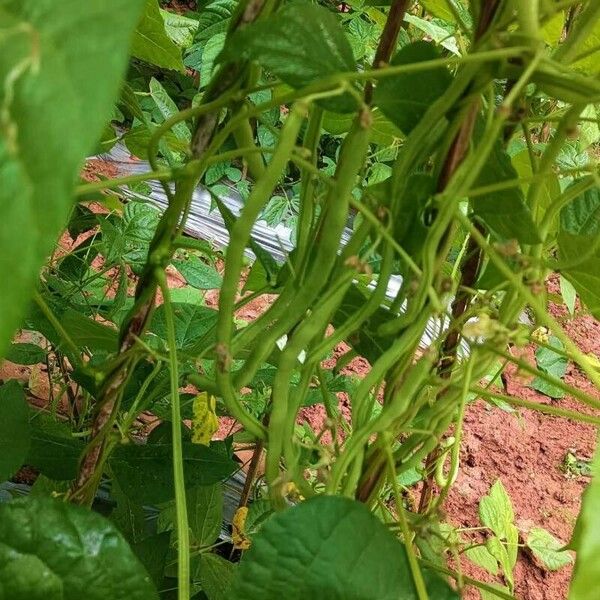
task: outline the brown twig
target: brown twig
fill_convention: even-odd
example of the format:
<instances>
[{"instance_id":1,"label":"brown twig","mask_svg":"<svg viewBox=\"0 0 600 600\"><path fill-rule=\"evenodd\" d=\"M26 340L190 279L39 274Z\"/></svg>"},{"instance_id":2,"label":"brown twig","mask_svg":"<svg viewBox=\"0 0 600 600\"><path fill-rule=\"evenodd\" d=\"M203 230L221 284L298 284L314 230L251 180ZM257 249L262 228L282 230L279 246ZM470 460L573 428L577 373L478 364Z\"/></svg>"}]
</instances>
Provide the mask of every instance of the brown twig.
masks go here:
<instances>
[{"instance_id":1,"label":"brown twig","mask_svg":"<svg viewBox=\"0 0 600 600\"><path fill-rule=\"evenodd\" d=\"M397 44L398 36L403 24L405 14L410 0L394 0L391 5L385 25L379 40L373 63L373 68L378 69L384 66L388 63ZM364 99L366 104L370 104L372 99L373 91L373 84L370 80L365 87Z\"/></svg>"}]
</instances>

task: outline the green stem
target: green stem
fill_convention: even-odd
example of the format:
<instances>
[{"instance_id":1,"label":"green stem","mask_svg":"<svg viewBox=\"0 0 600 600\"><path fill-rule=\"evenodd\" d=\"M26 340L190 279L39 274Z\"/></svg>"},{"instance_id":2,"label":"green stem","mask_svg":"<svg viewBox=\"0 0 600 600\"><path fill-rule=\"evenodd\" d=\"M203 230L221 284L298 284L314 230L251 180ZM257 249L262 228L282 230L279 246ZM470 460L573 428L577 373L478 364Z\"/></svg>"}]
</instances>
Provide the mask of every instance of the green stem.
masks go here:
<instances>
[{"instance_id":1,"label":"green stem","mask_svg":"<svg viewBox=\"0 0 600 600\"><path fill-rule=\"evenodd\" d=\"M169 361L171 389L172 452L175 494L177 547L178 561L178 600L190 600L190 545L183 459L182 425L179 390L179 378L176 335L170 292L165 274L162 269L156 269L156 276L164 298L165 315L169 353Z\"/></svg>"},{"instance_id":2,"label":"green stem","mask_svg":"<svg viewBox=\"0 0 600 600\"><path fill-rule=\"evenodd\" d=\"M390 482L393 490L396 505L396 509L412 576L419 600L429 600L429 598L419 564L414 549L412 541L412 536L407 523L405 512L395 470L395 464L391 450L389 436L385 436L385 451L388 464Z\"/></svg>"},{"instance_id":3,"label":"green stem","mask_svg":"<svg viewBox=\"0 0 600 600\"><path fill-rule=\"evenodd\" d=\"M478 386L470 386L469 391L478 395L487 400L500 400L508 404L543 413L548 415L560 417L572 420L576 422L589 423L600 427L600 417L585 414L572 411L548 404L544 404L525 400L507 395L494 392Z\"/></svg>"},{"instance_id":4,"label":"green stem","mask_svg":"<svg viewBox=\"0 0 600 600\"><path fill-rule=\"evenodd\" d=\"M44 315L69 349L72 355L70 358L73 358L77 363L81 363L80 353L81 351L74 342L68 333L58 319L54 314L40 293L36 290L33 295L34 300Z\"/></svg>"}]
</instances>

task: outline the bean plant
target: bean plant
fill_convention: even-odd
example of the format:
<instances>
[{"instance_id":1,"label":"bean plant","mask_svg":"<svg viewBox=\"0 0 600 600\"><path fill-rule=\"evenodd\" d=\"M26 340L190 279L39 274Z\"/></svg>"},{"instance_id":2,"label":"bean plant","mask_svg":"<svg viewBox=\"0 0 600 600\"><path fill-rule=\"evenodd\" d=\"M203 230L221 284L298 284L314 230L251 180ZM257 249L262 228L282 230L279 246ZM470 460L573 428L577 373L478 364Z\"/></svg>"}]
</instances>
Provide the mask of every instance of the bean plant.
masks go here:
<instances>
[{"instance_id":1,"label":"bean plant","mask_svg":"<svg viewBox=\"0 0 600 600\"><path fill-rule=\"evenodd\" d=\"M32 369L26 390L16 377L0 386L0 479L35 473L33 487L7 487L16 498L0 506L0 598L226 599L451 599L473 586L485 598L514 598L514 564L526 547L550 570L573 561L563 542L538 527L523 539L501 481L480 502L481 538L454 528L445 519L443 505L460 470L464 415L476 398L508 413L524 409L598 426L599 399L562 380L569 360L598 388L598 361L577 346L547 306L551 300L600 318L600 185L595 144L599 141L600 4L594 0L354 0L340 5L326 0L212 0L182 15L152 0L0 0L0 249L0 352L9 361ZM596 597L599 488L592 480L569 549L578 552L569 596L575 600ZM211 208L229 230L226 248L185 234L199 184L211 193ZM92 162L93 181L77 180L85 157L109 152L117 144L148 164L146 172L118 173L107 160ZM510 364L535 377L534 387L554 400L535 402L505 393L499 377ZM258 221L291 229L291 250L276 260L252 235ZM323 431L304 425L303 416L311 405L323 411ZM474 580L463 571L469 561L485 569L494 582ZM526 363L515 349L535 345L537 366ZM224 200L233 191L243 200L239 215ZM559 280L562 298L548 292L547 278ZM581 404L581 411L560 405L566 394ZM360 378L349 373L354 360L366 366ZM149 200L157 193L168 200L160 211ZM244 318L244 308L262 306L254 319ZM250 455L240 477L241 450ZM216 441L219 423L232 426ZM224 496L234 505L224 518Z\"/></svg>"}]
</instances>

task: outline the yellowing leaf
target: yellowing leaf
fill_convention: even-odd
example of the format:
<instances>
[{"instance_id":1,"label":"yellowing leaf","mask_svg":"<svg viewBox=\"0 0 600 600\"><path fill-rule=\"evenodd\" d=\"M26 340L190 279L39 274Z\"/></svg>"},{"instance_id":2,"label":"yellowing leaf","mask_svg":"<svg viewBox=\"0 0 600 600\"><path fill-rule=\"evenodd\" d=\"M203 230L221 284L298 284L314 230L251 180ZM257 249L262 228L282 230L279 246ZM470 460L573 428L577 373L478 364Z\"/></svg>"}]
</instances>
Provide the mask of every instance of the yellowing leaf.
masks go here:
<instances>
[{"instance_id":1,"label":"yellowing leaf","mask_svg":"<svg viewBox=\"0 0 600 600\"><path fill-rule=\"evenodd\" d=\"M249 549L251 542L245 532L245 526L248 513L248 507L242 506L237 509L232 520L232 541L235 549L244 550Z\"/></svg>"},{"instance_id":2,"label":"yellowing leaf","mask_svg":"<svg viewBox=\"0 0 600 600\"><path fill-rule=\"evenodd\" d=\"M193 407L192 432L192 443L196 444L209 445L213 435L218 430L219 424L217 416L215 412L216 404L215 398L206 392L203 392L194 398Z\"/></svg>"}]
</instances>

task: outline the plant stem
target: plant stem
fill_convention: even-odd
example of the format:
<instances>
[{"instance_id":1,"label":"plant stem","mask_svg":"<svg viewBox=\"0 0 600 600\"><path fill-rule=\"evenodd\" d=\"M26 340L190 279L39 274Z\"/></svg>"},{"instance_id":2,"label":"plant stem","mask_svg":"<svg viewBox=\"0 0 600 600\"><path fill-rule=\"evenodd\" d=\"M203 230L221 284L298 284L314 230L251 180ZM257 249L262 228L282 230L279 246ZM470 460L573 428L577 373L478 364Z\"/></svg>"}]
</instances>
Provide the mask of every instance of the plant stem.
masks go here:
<instances>
[{"instance_id":1,"label":"plant stem","mask_svg":"<svg viewBox=\"0 0 600 600\"><path fill-rule=\"evenodd\" d=\"M388 435L384 435L385 439L385 450L388 463L388 476L393 490L396 506L396 510L405 546L413 580L419 600L429 600L429 598L424 581L413 546L412 537L407 521L401 495L396 476L395 465L392 453L390 449L390 440Z\"/></svg>"},{"instance_id":2,"label":"plant stem","mask_svg":"<svg viewBox=\"0 0 600 600\"><path fill-rule=\"evenodd\" d=\"M190 553L189 530L183 459L182 426L179 390L179 376L175 326L170 296L170 292L165 274L162 269L157 269L156 275L164 300L165 317L167 334L167 342L169 349L169 360L171 395L172 451L175 495L178 566L178 600L190 600Z\"/></svg>"},{"instance_id":3,"label":"plant stem","mask_svg":"<svg viewBox=\"0 0 600 600\"><path fill-rule=\"evenodd\" d=\"M54 314L40 293L36 290L33 295L34 300L44 315L59 335L72 354L71 358L78 363L81 363L80 355L81 351L74 342L68 333L58 319Z\"/></svg>"}]
</instances>

